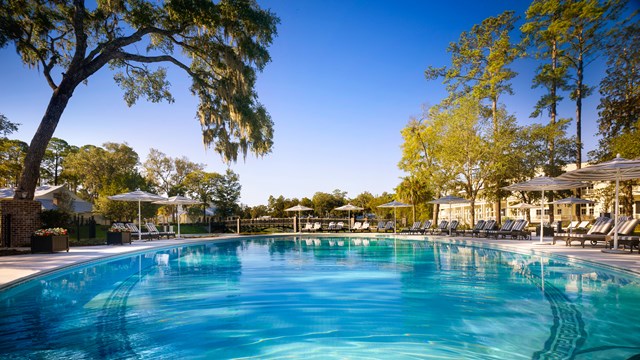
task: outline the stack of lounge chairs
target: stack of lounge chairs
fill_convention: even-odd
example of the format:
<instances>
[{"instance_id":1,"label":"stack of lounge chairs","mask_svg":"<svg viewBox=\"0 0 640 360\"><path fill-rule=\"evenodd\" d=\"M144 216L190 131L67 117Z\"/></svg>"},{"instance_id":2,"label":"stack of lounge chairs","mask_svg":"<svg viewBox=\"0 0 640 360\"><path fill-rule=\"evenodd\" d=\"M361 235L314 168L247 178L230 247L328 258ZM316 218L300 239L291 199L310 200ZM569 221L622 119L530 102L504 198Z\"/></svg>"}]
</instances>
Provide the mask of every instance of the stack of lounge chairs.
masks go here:
<instances>
[{"instance_id":1,"label":"stack of lounge chairs","mask_svg":"<svg viewBox=\"0 0 640 360\"><path fill-rule=\"evenodd\" d=\"M410 234L415 232L419 230L422 223L421 221L417 221L413 223L413 225L409 228L407 228L400 231L401 234Z\"/></svg>"},{"instance_id":2,"label":"stack of lounge chairs","mask_svg":"<svg viewBox=\"0 0 640 360\"><path fill-rule=\"evenodd\" d=\"M496 220L488 220L484 222L484 227L480 229L476 230L476 229L472 230L472 237L478 237L482 236L487 237L488 231L493 230L495 229L496 225Z\"/></svg>"},{"instance_id":3,"label":"stack of lounge chairs","mask_svg":"<svg viewBox=\"0 0 640 360\"><path fill-rule=\"evenodd\" d=\"M420 228L417 231L411 234L425 234L429 231L431 230L432 222L431 220L427 220L425 221L424 221Z\"/></svg>"},{"instance_id":4,"label":"stack of lounge chairs","mask_svg":"<svg viewBox=\"0 0 640 360\"><path fill-rule=\"evenodd\" d=\"M474 232L482 230L485 224L485 220L478 220L475 225L472 229L466 230L464 232L465 236L467 234L469 234L473 236Z\"/></svg>"},{"instance_id":5,"label":"stack of lounge chairs","mask_svg":"<svg viewBox=\"0 0 640 360\"><path fill-rule=\"evenodd\" d=\"M630 236L630 234L634 232L635 229L638 224L639 220L631 218L628 218L621 226L619 220L618 233L618 245L622 245L624 246L628 245L633 253L633 247L638 245L640 238L636 236ZM614 238L614 234L609 233L605 238L605 247L609 248L613 248ZM595 241L603 241L599 239ZM591 240L593 245L593 240ZM639 252L640 254L640 247Z\"/></svg>"},{"instance_id":6,"label":"stack of lounge chairs","mask_svg":"<svg viewBox=\"0 0 640 360\"><path fill-rule=\"evenodd\" d=\"M448 221L444 220L442 220L436 228L431 230L430 234L440 234L447 230L449 225Z\"/></svg>"},{"instance_id":7,"label":"stack of lounge chairs","mask_svg":"<svg viewBox=\"0 0 640 360\"><path fill-rule=\"evenodd\" d=\"M507 220L503 226L500 230L488 230L488 236L494 236L497 240L499 236L500 237L505 238L509 237L512 239L517 239L521 237L524 239L528 239L530 237L529 233L524 229L528 225L528 221L521 219L516 220Z\"/></svg>"},{"instance_id":8,"label":"stack of lounge chairs","mask_svg":"<svg viewBox=\"0 0 640 360\"><path fill-rule=\"evenodd\" d=\"M486 230L486 237L493 237L498 238L498 236L503 235L507 233L510 233L511 229L515 223L515 221L510 219L509 219L505 221L500 229L496 229Z\"/></svg>"}]
</instances>

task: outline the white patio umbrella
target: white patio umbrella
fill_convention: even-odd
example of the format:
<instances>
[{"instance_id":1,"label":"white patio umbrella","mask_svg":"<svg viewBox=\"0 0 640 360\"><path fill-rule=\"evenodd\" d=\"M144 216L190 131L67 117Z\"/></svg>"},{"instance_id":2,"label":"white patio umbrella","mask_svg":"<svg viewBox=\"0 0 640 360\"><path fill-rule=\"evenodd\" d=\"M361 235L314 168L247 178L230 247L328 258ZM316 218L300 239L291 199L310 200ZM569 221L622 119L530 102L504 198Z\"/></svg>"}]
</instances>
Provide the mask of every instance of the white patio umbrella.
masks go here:
<instances>
[{"instance_id":1,"label":"white patio umbrella","mask_svg":"<svg viewBox=\"0 0 640 360\"><path fill-rule=\"evenodd\" d=\"M558 178L544 177L538 177L526 181L510 185L502 188L506 190L517 191L542 191L540 206L541 210L540 239L539 244L543 244L543 229L544 205L545 205L544 198L544 192L547 191L572 189L587 186L587 184L577 181L562 180Z\"/></svg>"},{"instance_id":2,"label":"white patio umbrella","mask_svg":"<svg viewBox=\"0 0 640 360\"><path fill-rule=\"evenodd\" d=\"M177 238L181 238L180 225L180 212L182 209L182 205L192 205L199 204L202 202L192 199L183 196L177 195L169 198L165 200L154 201L153 204L170 205L176 205L178 214L177 225L178 227Z\"/></svg>"},{"instance_id":3,"label":"white patio umbrella","mask_svg":"<svg viewBox=\"0 0 640 360\"><path fill-rule=\"evenodd\" d=\"M356 211L363 210L363 208L355 206L349 203L349 204L339 207L335 208L334 210L344 211L348 211L348 229L350 230L351 221L350 216L350 211Z\"/></svg>"},{"instance_id":4,"label":"white patio umbrella","mask_svg":"<svg viewBox=\"0 0 640 360\"><path fill-rule=\"evenodd\" d=\"M508 206L509 208L521 210L527 210L529 209L536 208L536 206L532 204L524 203L518 203L520 204L512 205ZM523 213L522 213L523 215L525 214Z\"/></svg>"},{"instance_id":5,"label":"white patio umbrella","mask_svg":"<svg viewBox=\"0 0 640 360\"><path fill-rule=\"evenodd\" d=\"M467 203L471 201L469 200L451 195L447 195L447 196L437 199L428 202L428 203L437 204L448 204L449 206L449 223L451 223L451 206L452 204L463 203ZM451 235L451 229L449 225L449 235Z\"/></svg>"},{"instance_id":6,"label":"white patio umbrella","mask_svg":"<svg viewBox=\"0 0 640 360\"><path fill-rule=\"evenodd\" d=\"M561 179L587 181L610 181L615 180L615 223L614 228L617 228L619 211L619 181L624 180L628 180L640 178L640 159L630 160L622 158L618 155L615 159L583 168L568 172L558 177ZM602 252L619 252L618 248L618 235L615 231L614 238L613 250L603 249Z\"/></svg>"},{"instance_id":7,"label":"white patio umbrella","mask_svg":"<svg viewBox=\"0 0 640 360\"><path fill-rule=\"evenodd\" d=\"M312 211L313 209L299 204L293 207L283 210L288 212L293 211L297 211L298 213L298 219L300 219L301 213L303 211Z\"/></svg>"},{"instance_id":8,"label":"white patio umbrella","mask_svg":"<svg viewBox=\"0 0 640 360\"><path fill-rule=\"evenodd\" d=\"M553 204L568 204L572 205L572 208L570 214L570 222L572 222L574 209L573 210L573 205L578 204L591 204L595 203L595 201L579 198L573 197L570 197L563 199L552 202L550 203ZM573 229L569 228L569 233L571 233Z\"/></svg>"},{"instance_id":9,"label":"white patio umbrella","mask_svg":"<svg viewBox=\"0 0 640 360\"><path fill-rule=\"evenodd\" d=\"M377 206L383 208L393 208L394 210L394 235L397 231L396 212L396 208L401 207L410 207L414 205L407 204L394 200L390 202L382 205Z\"/></svg>"},{"instance_id":10,"label":"white patio umbrella","mask_svg":"<svg viewBox=\"0 0 640 360\"><path fill-rule=\"evenodd\" d=\"M165 198L159 195L139 190L134 191L110 196L109 195L108 199L116 201L138 201L138 225L141 226L141 202L151 202L161 200L165 200ZM141 230L138 235L139 235L139 240L141 240Z\"/></svg>"}]
</instances>

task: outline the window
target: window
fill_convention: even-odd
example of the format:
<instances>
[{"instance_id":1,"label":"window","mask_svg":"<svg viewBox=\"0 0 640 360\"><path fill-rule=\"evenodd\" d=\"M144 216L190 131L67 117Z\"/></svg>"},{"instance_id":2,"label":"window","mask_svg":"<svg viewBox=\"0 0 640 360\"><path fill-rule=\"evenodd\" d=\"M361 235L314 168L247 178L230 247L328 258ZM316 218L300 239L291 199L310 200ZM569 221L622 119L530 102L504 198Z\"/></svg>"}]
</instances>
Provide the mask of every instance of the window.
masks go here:
<instances>
[{"instance_id":1,"label":"window","mask_svg":"<svg viewBox=\"0 0 640 360\"><path fill-rule=\"evenodd\" d=\"M556 215L562 215L562 209L558 208L556 211Z\"/></svg>"}]
</instances>

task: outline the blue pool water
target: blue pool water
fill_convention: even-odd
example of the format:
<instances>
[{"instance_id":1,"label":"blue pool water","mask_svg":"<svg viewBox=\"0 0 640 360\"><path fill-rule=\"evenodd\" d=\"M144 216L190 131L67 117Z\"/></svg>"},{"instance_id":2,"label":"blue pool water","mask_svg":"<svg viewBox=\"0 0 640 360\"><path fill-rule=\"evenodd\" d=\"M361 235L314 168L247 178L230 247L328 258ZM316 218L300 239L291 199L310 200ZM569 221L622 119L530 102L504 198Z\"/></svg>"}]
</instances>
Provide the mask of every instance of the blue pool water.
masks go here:
<instances>
[{"instance_id":1,"label":"blue pool water","mask_svg":"<svg viewBox=\"0 0 640 360\"><path fill-rule=\"evenodd\" d=\"M628 359L640 353L640 280L624 274L555 259L443 243L372 238L347 238L275 237L200 244L129 256L40 278L0 293L0 358L77 359L91 358L153 359L266 359L406 359L427 358L450 359Z\"/></svg>"}]
</instances>

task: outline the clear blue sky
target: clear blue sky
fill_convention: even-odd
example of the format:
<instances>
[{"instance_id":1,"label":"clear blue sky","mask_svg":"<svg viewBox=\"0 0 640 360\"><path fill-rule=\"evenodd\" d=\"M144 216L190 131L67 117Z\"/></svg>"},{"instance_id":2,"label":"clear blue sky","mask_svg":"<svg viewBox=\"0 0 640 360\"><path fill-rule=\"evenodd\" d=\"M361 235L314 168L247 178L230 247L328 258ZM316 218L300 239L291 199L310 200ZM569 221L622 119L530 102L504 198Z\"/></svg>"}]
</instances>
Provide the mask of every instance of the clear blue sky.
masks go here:
<instances>
[{"instance_id":1,"label":"clear blue sky","mask_svg":"<svg viewBox=\"0 0 640 360\"><path fill-rule=\"evenodd\" d=\"M428 65L440 66L449 64L450 56L446 51L449 42L458 40L460 33L487 18L510 8L523 17L528 1L489 0L481 1L307 1L271 0L259 2L262 7L269 8L281 18L278 34L270 50L273 60L259 76L257 88L261 102L267 107L275 123L274 147L272 153L262 159L249 158L230 167L240 175L243 203L250 205L266 204L269 195L301 198L310 197L317 191L328 192L339 189L354 197L366 190L376 195L393 191L403 174L397 167L401 154L401 130L412 116L419 116L424 105L433 106L446 96L441 81L426 81L423 74ZM109 70L103 69L75 92L54 135L78 146L108 142L126 142L136 150L143 162L152 146L172 157L186 156L192 161L206 164L208 171L224 172L226 168L217 154L204 148L198 122L195 117L196 99L190 95L188 78L172 67L169 72L175 104L141 102L130 109L126 106ZM23 67L12 45L0 50L0 111L11 121L21 123L20 131L12 137L30 142L50 97L50 90L40 72ZM509 112L513 113L521 125L548 121L544 119L530 119L529 114L542 91L529 88L535 64L528 60L520 60L511 67L520 73L513 83L515 95L503 98ZM597 91L584 104L583 126L584 154L596 147ZM605 70L600 60L588 66L586 82L596 86ZM574 117L574 105L566 99L560 110L560 117Z\"/></svg>"}]
</instances>

